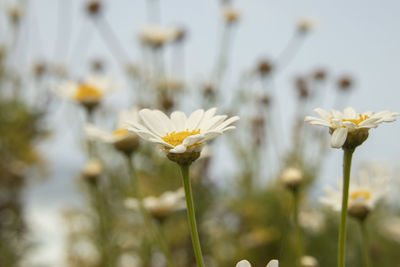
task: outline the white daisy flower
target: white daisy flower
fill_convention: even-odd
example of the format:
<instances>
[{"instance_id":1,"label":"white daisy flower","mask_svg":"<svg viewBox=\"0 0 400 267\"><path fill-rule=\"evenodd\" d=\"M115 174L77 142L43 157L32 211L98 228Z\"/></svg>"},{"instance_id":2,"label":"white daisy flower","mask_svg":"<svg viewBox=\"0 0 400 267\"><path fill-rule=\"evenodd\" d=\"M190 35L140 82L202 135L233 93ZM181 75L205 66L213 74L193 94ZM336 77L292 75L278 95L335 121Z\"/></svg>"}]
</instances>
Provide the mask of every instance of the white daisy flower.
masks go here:
<instances>
[{"instance_id":1,"label":"white daisy flower","mask_svg":"<svg viewBox=\"0 0 400 267\"><path fill-rule=\"evenodd\" d=\"M138 113L143 123L127 122L132 126L126 129L137 134L144 139L154 143L160 144L163 149L168 152L167 157L175 162L177 158L183 158L184 154L189 157L194 157L190 162L198 158L204 144L229 130L236 129L231 124L240 119L237 115L228 119L228 115L215 115L217 108L212 108L206 111L199 109L195 111L188 117L182 111L176 111L171 114L170 118L160 111L156 110L143 109Z\"/></svg>"},{"instance_id":2,"label":"white daisy flower","mask_svg":"<svg viewBox=\"0 0 400 267\"><path fill-rule=\"evenodd\" d=\"M389 189L388 185L389 177L383 176L371 177L368 169L365 169L360 172L358 176L351 179L349 191L348 209L348 213L354 217L364 219L368 215L370 211L374 209L377 203L382 200L387 196ZM342 185L339 185L339 189L337 190L330 188L325 189L327 195L321 198L321 202L331 207L336 211L341 211L342 191Z\"/></svg>"},{"instance_id":3,"label":"white daisy flower","mask_svg":"<svg viewBox=\"0 0 400 267\"><path fill-rule=\"evenodd\" d=\"M134 133L131 132L126 129L128 126L126 123L128 120L137 122L138 120L139 122L138 111L135 107L129 110L121 111L118 116L118 120L116 129L112 132L105 131L92 124L85 125L85 131L88 137L93 140L97 140L114 145L116 149L123 152L130 153L137 148L138 144L138 136Z\"/></svg>"},{"instance_id":4,"label":"white daisy flower","mask_svg":"<svg viewBox=\"0 0 400 267\"><path fill-rule=\"evenodd\" d=\"M243 260L239 262L236 265L236 267L251 267L251 265L247 260ZM268 267L278 267L279 265L279 264L278 260L272 260L265 266Z\"/></svg>"},{"instance_id":5,"label":"white daisy flower","mask_svg":"<svg viewBox=\"0 0 400 267\"><path fill-rule=\"evenodd\" d=\"M343 147L354 148L359 145L367 139L369 129L378 127L379 124L383 122L392 122L396 120L395 117L400 115L398 112L383 111L376 113L372 112L358 113L351 107L347 107L342 114L342 112L335 110L328 112L320 108L316 108L314 111L321 117L319 118L308 116L304 120L314 125L319 125L329 127L332 135L331 140L331 146L335 148L339 148Z\"/></svg>"},{"instance_id":6,"label":"white daisy flower","mask_svg":"<svg viewBox=\"0 0 400 267\"><path fill-rule=\"evenodd\" d=\"M174 191L168 191L164 193L158 197L150 196L143 199L143 204L145 208L151 216L157 219L163 219L171 213L183 210L186 208L185 194L183 188L179 188L178 190ZM125 199L125 206L130 209L139 210L139 203L137 199L131 198Z\"/></svg>"},{"instance_id":7,"label":"white daisy flower","mask_svg":"<svg viewBox=\"0 0 400 267\"><path fill-rule=\"evenodd\" d=\"M97 106L103 98L105 94L111 92L112 90L117 88L116 84L112 80L107 77L99 76L89 76L81 82L71 81L66 81L57 86L57 90L56 93L62 97L79 103L88 108Z\"/></svg>"},{"instance_id":8,"label":"white daisy flower","mask_svg":"<svg viewBox=\"0 0 400 267\"><path fill-rule=\"evenodd\" d=\"M293 167L289 167L285 169L284 169L281 175L280 176L280 181L288 188L293 190L298 188L303 181L304 177L303 173L300 169Z\"/></svg>"},{"instance_id":9,"label":"white daisy flower","mask_svg":"<svg viewBox=\"0 0 400 267\"><path fill-rule=\"evenodd\" d=\"M139 36L141 41L145 44L155 47L159 47L168 42L171 42L175 40L179 35L179 30L175 28L168 28L160 26L153 25L149 25L149 26L144 27L140 32Z\"/></svg>"}]
</instances>

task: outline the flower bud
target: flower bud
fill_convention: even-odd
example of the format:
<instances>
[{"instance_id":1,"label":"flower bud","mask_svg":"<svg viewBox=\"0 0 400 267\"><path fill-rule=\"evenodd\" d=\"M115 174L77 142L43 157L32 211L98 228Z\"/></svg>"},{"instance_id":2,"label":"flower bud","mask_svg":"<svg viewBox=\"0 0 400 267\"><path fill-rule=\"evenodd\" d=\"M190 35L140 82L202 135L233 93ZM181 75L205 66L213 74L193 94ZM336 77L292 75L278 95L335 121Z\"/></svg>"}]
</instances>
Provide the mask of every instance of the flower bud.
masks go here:
<instances>
[{"instance_id":1,"label":"flower bud","mask_svg":"<svg viewBox=\"0 0 400 267\"><path fill-rule=\"evenodd\" d=\"M297 190L303 181L303 174L301 170L297 168L291 167L287 167L282 173L280 179L282 183L283 183L285 187L291 190Z\"/></svg>"},{"instance_id":2,"label":"flower bud","mask_svg":"<svg viewBox=\"0 0 400 267\"><path fill-rule=\"evenodd\" d=\"M89 183L92 185L97 185L98 179L101 174L102 174L103 170L103 166L101 162L97 159L91 159L85 166L82 171L81 174L84 179Z\"/></svg>"}]
</instances>

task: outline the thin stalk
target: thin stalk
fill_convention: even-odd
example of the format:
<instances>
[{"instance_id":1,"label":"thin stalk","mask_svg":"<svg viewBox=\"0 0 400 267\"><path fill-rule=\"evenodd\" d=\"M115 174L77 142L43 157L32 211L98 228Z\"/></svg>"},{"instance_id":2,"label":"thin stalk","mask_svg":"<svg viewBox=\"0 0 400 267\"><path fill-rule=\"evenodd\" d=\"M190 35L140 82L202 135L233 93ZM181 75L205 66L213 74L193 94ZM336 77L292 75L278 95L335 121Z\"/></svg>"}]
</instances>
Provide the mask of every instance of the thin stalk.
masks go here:
<instances>
[{"instance_id":1,"label":"thin stalk","mask_svg":"<svg viewBox=\"0 0 400 267\"><path fill-rule=\"evenodd\" d=\"M297 240L298 244L297 249L296 266L299 266L301 258L303 254L302 234L299 221L299 201L300 203L299 189L296 189L291 192L293 193L294 205L293 214L295 231L297 236Z\"/></svg>"},{"instance_id":2,"label":"thin stalk","mask_svg":"<svg viewBox=\"0 0 400 267\"><path fill-rule=\"evenodd\" d=\"M346 230L347 214L348 200L350 180L351 165L352 161L352 156L354 152L354 149L348 149L344 148L343 165L343 182L342 203L341 220L340 224L338 250L338 267L345 267L345 250Z\"/></svg>"},{"instance_id":3,"label":"thin stalk","mask_svg":"<svg viewBox=\"0 0 400 267\"><path fill-rule=\"evenodd\" d=\"M129 169L130 175L134 196L137 200L139 205L140 212L141 212L150 235L152 235L153 239L158 243L160 247L163 252L167 262L167 266L172 267L177 267L174 263L170 252L165 240L162 235L159 228L155 225L152 219L145 208L143 204L142 198L140 192L139 186L135 172L133 162L131 156L127 155L126 160L127 158L127 162Z\"/></svg>"},{"instance_id":4,"label":"thin stalk","mask_svg":"<svg viewBox=\"0 0 400 267\"><path fill-rule=\"evenodd\" d=\"M189 172L189 165L180 165L183 181L186 199L187 211L188 218L194 251L196 260L198 267L205 267L201 249L198 232L196 222L194 206L192 192L190 179Z\"/></svg>"},{"instance_id":5,"label":"thin stalk","mask_svg":"<svg viewBox=\"0 0 400 267\"><path fill-rule=\"evenodd\" d=\"M371 259L369 255L369 244L368 235L365 223L365 221L361 220L360 219L359 223L361 231L361 240L362 242L361 247L363 256L364 264L365 267L370 267L372 266L371 261Z\"/></svg>"}]
</instances>

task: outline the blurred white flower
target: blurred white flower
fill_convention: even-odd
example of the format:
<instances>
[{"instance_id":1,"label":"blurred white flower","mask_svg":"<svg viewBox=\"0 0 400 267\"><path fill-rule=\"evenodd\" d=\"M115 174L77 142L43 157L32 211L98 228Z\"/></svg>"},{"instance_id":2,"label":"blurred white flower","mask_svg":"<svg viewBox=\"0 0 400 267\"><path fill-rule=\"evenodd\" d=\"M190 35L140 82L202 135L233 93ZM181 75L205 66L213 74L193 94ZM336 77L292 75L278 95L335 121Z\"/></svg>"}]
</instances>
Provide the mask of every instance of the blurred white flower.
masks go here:
<instances>
[{"instance_id":1,"label":"blurred white flower","mask_svg":"<svg viewBox=\"0 0 400 267\"><path fill-rule=\"evenodd\" d=\"M286 187L291 188L296 188L302 183L303 179L303 173L300 169L293 167L289 167L285 169L284 170L280 176L280 180Z\"/></svg>"},{"instance_id":2,"label":"blurred white flower","mask_svg":"<svg viewBox=\"0 0 400 267\"><path fill-rule=\"evenodd\" d=\"M150 196L143 199L143 204L145 208L151 216L158 219L162 219L174 212L186 209L185 194L183 188L179 188L178 190L174 191L168 191L164 193L158 197ZM139 203L137 199L131 198L125 199L125 206L130 209L139 210Z\"/></svg>"},{"instance_id":3,"label":"blurred white flower","mask_svg":"<svg viewBox=\"0 0 400 267\"><path fill-rule=\"evenodd\" d=\"M119 86L116 82L107 77L101 76L89 76L81 82L71 81L66 81L59 84L56 88L56 93L62 97L79 103L87 107L93 107L98 105L103 98L105 94L109 93L118 88Z\"/></svg>"},{"instance_id":4,"label":"blurred white flower","mask_svg":"<svg viewBox=\"0 0 400 267\"><path fill-rule=\"evenodd\" d=\"M243 260L239 262L236 265L236 267L251 267L251 265L247 260ZM278 267L279 265L279 264L278 260L272 260L265 266L268 267Z\"/></svg>"},{"instance_id":5,"label":"blurred white flower","mask_svg":"<svg viewBox=\"0 0 400 267\"><path fill-rule=\"evenodd\" d=\"M303 228L314 233L319 233L325 226L325 218L323 214L323 213L316 211L300 211L299 216L299 222L302 227Z\"/></svg>"},{"instance_id":6,"label":"blurred white flower","mask_svg":"<svg viewBox=\"0 0 400 267\"><path fill-rule=\"evenodd\" d=\"M226 7L224 8L223 8L222 12L224 20L228 23L232 23L238 21L240 18L240 13L237 9L230 7Z\"/></svg>"},{"instance_id":7,"label":"blurred white flower","mask_svg":"<svg viewBox=\"0 0 400 267\"><path fill-rule=\"evenodd\" d=\"M319 265L317 260L314 257L307 255L303 256L302 255L300 262L302 267L318 267L318 265Z\"/></svg>"},{"instance_id":8,"label":"blurred white flower","mask_svg":"<svg viewBox=\"0 0 400 267\"><path fill-rule=\"evenodd\" d=\"M297 27L300 33L306 33L310 31L315 29L317 27L318 23L316 19L314 18L308 17L304 17L300 19L299 19L297 23Z\"/></svg>"},{"instance_id":9,"label":"blurred white flower","mask_svg":"<svg viewBox=\"0 0 400 267\"><path fill-rule=\"evenodd\" d=\"M142 43L146 44L153 47L159 47L168 42L172 42L173 41L177 38L179 37L180 31L176 28L168 28L160 26L152 25L148 25L150 26L145 26L140 32L139 36Z\"/></svg>"},{"instance_id":10,"label":"blurred white flower","mask_svg":"<svg viewBox=\"0 0 400 267\"><path fill-rule=\"evenodd\" d=\"M383 221L380 226L380 231L387 239L391 240L400 244L400 217L392 217L394 218L390 218Z\"/></svg>"},{"instance_id":11,"label":"blurred white flower","mask_svg":"<svg viewBox=\"0 0 400 267\"><path fill-rule=\"evenodd\" d=\"M367 139L369 129L378 127L379 124L385 122L392 122L396 120L395 117L400 115L398 112L383 111L376 113L372 112L358 113L351 107L347 107L342 114L342 112L335 110L328 112L320 108L317 108L313 110L321 117L319 118L308 116L304 120L314 125L319 125L329 127L332 135L331 140L331 146L335 148L339 148L347 146L354 147L359 145Z\"/></svg>"},{"instance_id":12,"label":"blurred white flower","mask_svg":"<svg viewBox=\"0 0 400 267\"><path fill-rule=\"evenodd\" d=\"M349 191L348 213L353 216L362 219L367 216L369 212L373 210L378 202L382 200L386 197L389 190L389 177L383 176L371 177L369 174L368 169L364 169L360 171L358 176L351 179ZM322 203L332 207L336 211L341 211L342 187L340 184L339 189L326 188L326 197L321 198Z\"/></svg>"},{"instance_id":13,"label":"blurred white flower","mask_svg":"<svg viewBox=\"0 0 400 267\"><path fill-rule=\"evenodd\" d=\"M196 110L188 117L182 111L176 111L171 114L170 118L162 112L158 110L143 109L138 113L143 123L128 122L132 127L127 129L136 133L144 139L154 143L159 144L167 151L169 156L172 154L178 154L196 152L200 153L204 144L229 130L236 129L231 124L240 119L237 115L228 119L228 115L215 115L217 108L212 108L206 111L202 109Z\"/></svg>"},{"instance_id":14,"label":"blurred white flower","mask_svg":"<svg viewBox=\"0 0 400 267\"><path fill-rule=\"evenodd\" d=\"M131 152L137 148L138 144L138 136L134 133L127 130L128 124L126 124L126 120L127 121L139 122L138 111L136 108L131 108L133 109L122 111L119 113L117 125L116 129L112 132L105 131L92 124L85 125L85 131L89 139L97 140L114 145L114 147L120 151L125 152Z\"/></svg>"}]
</instances>

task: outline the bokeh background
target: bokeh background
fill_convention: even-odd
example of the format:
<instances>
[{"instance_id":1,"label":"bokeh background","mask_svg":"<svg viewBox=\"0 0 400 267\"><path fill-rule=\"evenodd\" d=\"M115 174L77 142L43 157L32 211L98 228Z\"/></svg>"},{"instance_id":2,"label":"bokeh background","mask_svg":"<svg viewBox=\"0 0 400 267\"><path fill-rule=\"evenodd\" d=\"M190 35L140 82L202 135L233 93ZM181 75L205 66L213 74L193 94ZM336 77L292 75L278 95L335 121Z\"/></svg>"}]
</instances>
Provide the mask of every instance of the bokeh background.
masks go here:
<instances>
[{"instance_id":1,"label":"bokeh background","mask_svg":"<svg viewBox=\"0 0 400 267\"><path fill-rule=\"evenodd\" d=\"M279 143L281 156L293 148L292 128L299 115L311 115L315 107L342 109L349 104L360 111L399 110L400 86L398 71L400 67L400 39L398 35L400 28L400 2L392 0L370 2L360 1L318 1L314 0L294 1L210 1L160 1L154 0L132 1L123 0L101 1L101 14L93 16L87 13L88 1L58 0L2 1L1 2L0 31L0 44L7 56L2 66L15 73L21 83L22 93L20 97L34 117L38 110L41 123L35 123L41 137L30 144L41 159L28 168L20 198L27 230L25 234L32 244L29 252L22 255L25 266L93 266L84 263L80 265L66 261L71 256L67 246L70 234L65 213L86 208L88 202L77 181L88 157L83 151L82 143L84 115L82 109L57 96L57 84L66 79L82 79L93 72L92 64L96 59L104 65L103 73L117 82L120 89L105 99L96 119L103 126L110 126L110 114L133 105L130 96L134 96L141 84L134 86L127 70L128 65L140 69L149 63L138 35L146 25L159 25L185 28L185 38L180 48L169 46L163 50L166 73L183 81L185 85L174 108L190 112L203 106L199 99L205 87L215 82L212 77L222 51L226 52L227 64L218 89L220 97L216 105L221 112L227 111L242 115L240 127L246 128L254 109L246 99L265 88L252 78L247 79L260 61L266 59L276 68L267 86L273 93L272 122L281 128L273 142ZM235 164L237 158L232 151L233 143L224 135L214 146L212 163L207 174L211 186L228 195L223 202L240 203L237 210L223 211L226 220L239 220L236 215L248 209L240 205L261 208L251 201L274 201L260 194L244 197L235 185L242 170ZM353 170L367 163L382 163L389 169L397 169L400 158L399 122L371 130L371 136L364 145L357 150ZM318 200L324 193L322 189L327 185L335 186L341 175L341 154L339 150L328 149L321 164L317 177L309 188L307 203L314 207L319 205ZM319 86L325 91L321 99L307 104L303 114L299 114L297 84L298 77L308 77L319 70L323 70L326 76ZM270 151L263 164L271 166L265 168L259 182L264 186L273 184L280 171L282 159ZM223 6L234 6L241 18L232 25L224 49L221 44L226 25L222 16ZM398 243L385 240L381 243L389 242L386 262L375 266L400 266L398 255L388 253L400 248ZM298 24L305 19L315 22L303 37L298 37ZM353 83L349 90L341 95L337 85L342 77L349 77ZM36 84L33 70L40 63L46 66L46 76ZM245 256L246 249L236 249L231 262L236 262ZM11 22L12 8L19 8L21 12L16 26ZM263 250L256 247L248 258L261 259ZM391 208L399 212L398 197L392 196L389 202ZM312 241L326 244L332 231ZM285 250L281 248L279 253L271 252L263 256L281 257ZM221 241L242 240L237 233ZM393 175L393 187L399 189L399 176ZM232 102L239 90L242 98L237 105ZM250 136L238 135L245 142L251 143ZM48 92L36 98L35 89ZM220 261L220 266L228 266L226 259ZM209 242L217 248L225 246ZM51 94L48 101L40 101ZM150 108L159 108L153 102ZM323 255L312 255L320 259Z\"/></svg>"}]
</instances>

